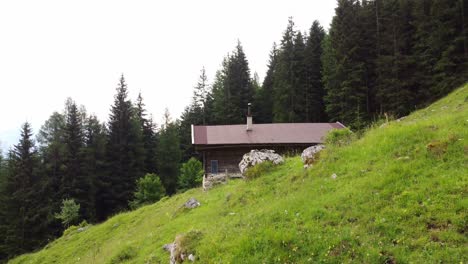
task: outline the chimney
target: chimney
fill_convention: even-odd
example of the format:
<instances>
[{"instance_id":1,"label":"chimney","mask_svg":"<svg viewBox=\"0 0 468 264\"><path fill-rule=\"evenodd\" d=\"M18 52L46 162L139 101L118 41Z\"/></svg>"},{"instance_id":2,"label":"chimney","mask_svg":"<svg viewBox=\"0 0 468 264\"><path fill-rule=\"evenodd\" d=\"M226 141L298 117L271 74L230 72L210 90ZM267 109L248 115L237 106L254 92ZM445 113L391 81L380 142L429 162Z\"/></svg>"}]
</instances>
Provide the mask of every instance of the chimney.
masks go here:
<instances>
[{"instance_id":1,"label":"chimney","mask_svg":"<svg viewBox=\"0 0 468 264\"><path fill-rule=\"evenodd\" d=\"M253 123L252 119L251 108L251 103L248 103L247 118L247 125L246 130L251 132Z\"/></svg>"}]
</instances>

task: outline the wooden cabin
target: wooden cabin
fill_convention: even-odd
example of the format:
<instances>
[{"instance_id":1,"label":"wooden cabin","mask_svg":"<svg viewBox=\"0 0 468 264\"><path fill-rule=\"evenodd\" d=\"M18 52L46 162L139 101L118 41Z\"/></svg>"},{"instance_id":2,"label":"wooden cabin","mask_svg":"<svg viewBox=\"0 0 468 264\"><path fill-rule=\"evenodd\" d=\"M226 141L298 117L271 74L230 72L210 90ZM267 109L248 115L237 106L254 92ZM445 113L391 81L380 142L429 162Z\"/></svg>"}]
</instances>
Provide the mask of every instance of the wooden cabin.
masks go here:
<instances>
[{"instance_id":1,"label":"wooden cabin","mask_svg":"<svg viewBox=\"0 0 468 264\"><path fill-rule=\"evenodd\" d=\"M247 119L247 124L237 125L222 125L204 126L192 125L192 142L196 151L200 153L203 159L203 164L206 175L222 173L227 173L231 176L241 175L238 165L244 154L249 152L253 149L274 149L278 154L293 153L301 153L304 149L313 145L323 143L324 138L328 131L332 129L343 129L345 126L339 122L335 123L284 123L262 124L253 124L250 110Z\"/></svg>"}]
</instances>

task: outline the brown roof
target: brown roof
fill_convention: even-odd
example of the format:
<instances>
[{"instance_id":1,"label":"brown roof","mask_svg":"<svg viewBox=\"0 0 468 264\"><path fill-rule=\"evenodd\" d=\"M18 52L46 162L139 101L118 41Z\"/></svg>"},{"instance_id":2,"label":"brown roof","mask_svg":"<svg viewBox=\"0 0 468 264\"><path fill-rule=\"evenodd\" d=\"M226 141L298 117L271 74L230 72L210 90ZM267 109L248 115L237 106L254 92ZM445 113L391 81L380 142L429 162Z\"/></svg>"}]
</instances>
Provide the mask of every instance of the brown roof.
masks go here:
<instances>
[{"instance_id":1,"label":"brown roof","mask_svg":"<svg viewBox=\"0 0 468 264\"><path fill-rule=\"evenodd\" d=\"M317 143L323 143L324 137L328 131L334 128L344 128L345 126L338 122L336 123L285 123L263 124L253 124L251 131L246 131L246 124L238 125L197 126L192 126L192 144L197 145L215 145L238 144L284 144Z\"/></svg>"}]
</instances>

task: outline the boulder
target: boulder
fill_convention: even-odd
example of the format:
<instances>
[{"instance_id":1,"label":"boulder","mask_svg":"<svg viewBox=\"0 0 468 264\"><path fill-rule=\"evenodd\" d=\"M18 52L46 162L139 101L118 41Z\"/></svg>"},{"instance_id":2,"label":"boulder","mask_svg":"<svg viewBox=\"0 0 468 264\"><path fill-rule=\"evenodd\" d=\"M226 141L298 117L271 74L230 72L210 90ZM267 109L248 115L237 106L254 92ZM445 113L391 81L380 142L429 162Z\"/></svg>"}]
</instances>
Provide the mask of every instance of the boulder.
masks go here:
<instances>
[{"instance_id":1,"label":"boulder","mask_svg":"<svg viewBox=\"0 0 468 264\"><path fill-rule=\"evenodd\" d=\"M281 155L277 154L274 150L268 150L262 149L264 150L252 150L248 153L244 154L243 158L239 164L239 168L242 174L250 167L254 166L255 165L266 161L270 161L274 164L279 164L284 162L284 160Z\"/></svg>"},{"instance_id":2,"label":"boulder","mask_svg":"<svg viewBox=\"0 0 468 264\"><path fill-rule=\"evenodd\" d=\"M165 244L162 248L170 253L170 264L176 264L177 262L176 243L172 243L168 244Z\"/></svg>"},{"instance_id":3,"label":"boulder","mask_svg":"<svg viewBox=\"0 0 468 264\"><path fill-rule=\"evenodd\" d=\"M318 158L318 153L324 149L326 147L323 145L317 145L306 148L302 153L301 156L302 161L304 164L304 168L307 168L313 165L313 164Z\"/></svg>"},{"instance_id":4,"label":"boulder","mask_svg":"<svg viewBox=\"0 0 468 264\"><path fill-rule=\"evenodd\" d=\"M193 197L189 199L184 205L185 208L192 209L197 207L201 205L201 203Z\"/></svg>"},{"instance_id":5,"label":"boulder","mask_svg":"<svg viewBox=\"0 0 468 264\"><path fill-rule=\"evenodd\" d=\"M198 242L200 238L201 234L199 231L191 231L185 234L180 234L176 236L174 242L163 245L163 249L169 252L170 256L169 263L171 264L182 263L188 261L195 262L196 256L193 248L193 244Z\"/></svg>"},{"instance_id":6,"label":"boulder","mask_svg":"<svg viewBox=\"0 0 468 264\"><path fill-rule=\"evenodd\" d=\"M226 174L212 174L210 175L205 175L203 178L203 188L205 191L210 189L215 186L220 184L224 184L226 183L228 179L228 175Z\"/></svg>"}]
</instances>

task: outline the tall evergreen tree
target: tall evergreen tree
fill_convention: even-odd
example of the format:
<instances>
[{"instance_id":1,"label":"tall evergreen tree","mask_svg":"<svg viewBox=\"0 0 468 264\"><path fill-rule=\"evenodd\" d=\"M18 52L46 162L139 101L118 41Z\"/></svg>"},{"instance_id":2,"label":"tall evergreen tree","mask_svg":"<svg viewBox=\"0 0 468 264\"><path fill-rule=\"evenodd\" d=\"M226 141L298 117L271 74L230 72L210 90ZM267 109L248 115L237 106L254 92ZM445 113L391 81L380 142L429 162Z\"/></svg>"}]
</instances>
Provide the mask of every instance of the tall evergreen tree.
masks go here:
<instances>
[{"instance_id":1,"label":"tall evergreen tree","mask_svg":"<svg viewBox=\"0 0 468 264\"><path fill-rule=\"evenodd\" d=\"M87 218L88 221L96 221L97 210L103 209L96 207L97 202L96 195L98 188L98 179L105 177L106 169L106 130L105 125L100 123L96 116L92 115L86 119L84 126L84 135L83 162L82 172L86 177L90 184L90 188L88 191L89 204L93 204L93 210L89 210Z\"/></svg>"},{"instance_id":2,"label":"tall evergreen tree","mask_svg":"<svg viewBox=\"0 0 468 264\"><path fill-rule=\"evenodd\" d=\"M257 91L255 95L253 106L254 122L259 123L272 123L273 119L273 87L274 75L276 70L277 64L278 51L275 43L274 43L271 51L268 65L268 69L266 75L264 79L261 87Z\"/></svg>"},{"instance_id":3,"label":"tall evergreen tree","mask_svg":"<svg viewBox=\"0 0 468 264\"><path fill-rule=\"evenodd\" d=\"M123 74L118 85L108 124L108 137L106 149L107 163L108 169L107 174L99 179L99 189L97 195L98 209L98 219L103 219L112 214L118 212L127 208L128 202L132 197L135 187L135 183L138 178L142 177L144 169L144 153L141 127L131 102L128 98L127 86Z\"/></svg>"},{"instance_id":4,"label":"tall evergreen tree","mask_svg":"<svg viewBox=\"0 0 468 264\"><path fill-rule=\"evenodd\" d=\"M191 133L192 133L191 128L192 125L206 125L209 118L210 106L209 98L211 93L209 86L205 70L204 67L201 71L197 84L194 88L193 94L192 101L189 106L186 107L181 115L179 125L179 135L180 145L182 153L182 161L186 161L192 157L196 155L193 145L192 146Z\"/></svg>"},{"instance_id":5,"label":"tall evergreen tree","mask_svg":"<svg viewBox=\"0 0 468 264\"><path fill-rule=\"evenodd\" d=\"M81 219L89 219L94 218L94 211L95 213L93 194L91 193L93 181L88 176L83 169L85 164L84 153L85 140L82 116L75 102L69 98L66 103L65 114L66 112L65 135L66 156L65 161L65 172L62 181L62 186L61 190L62 194L62 199L74 199L80 206L80 210L79 214Z\"/></svg>"},{"instance_id":6,"label":"tall evergreen tree","mask_svg":"<svg viewBox=\"0 0 468 264\"><path fill-rule=\"evenodd\" d=\"M289 122L302 122L306 121L306 114L307 110L306 99L307 94L306 85L307 85L305 57L305 45L304 38L301 32L299 30L296 34L294 41L293 55L292 68L292 90L292 108L294 113L293 117Z\"/></svg>"},{"instance_id":7,"label":"tall evergreen tree","mask_svg":"<svg viewBox=\"0 0 468 264\"><path fill-rule=\"evenodd\" d=\"M136 115L140 122L143 140L144 156L145 154L144 161L145 165L144 168L144 173L157 173L157 156L156 152L157 147L157 143L156 126L153 121L152 117L147 117L145 106L140 92L137 99L136 110Z\"/></svg>"},{"instance_id":8,"label":"tall evergreen tree","mask_svg":"<svg viewBox=\"0 0 468 264\"><path fill-rule=\"evenodd\" d=\"M294 50L294 42L295 36L294 23L291 17L289 18L288 25L283 35L280 50L278 54L278 58L276 70L274 74L274 78L273 95L274 99L273 110L273 122L292 122L296 119L294 109L295 102L294 101L295 98L293 86L294 74L293 70Z\"/></svg>"},{"instance_id":9,"label":"tall evergreen tree","mask_svg":"<svg viewBox=\"0 0 468 264\"><path fill-rule=\"evenodd\" d=\"M322 79L322 72L323 70L321 56L322 58L322 43L326 34L318 21L314 21L310 29L307 39L304 53L306 82L305 87L305 121L310 122L322 122L326 121L325 108L323 100L325 94Z\"/></svg>"},{"instance_id":10,"label":"tall evergreen tree","mask_svg":"<svg viewBox=\"0 0 468 264\"><path fill-rule=\"evenodd\" d=\"M158 147L158 157L160 176L162 182L166 190L167 194L173 194L176 192L178 177L179 169L181 158L181 154L178 130L178 125L171 121L170 115L168 110L166 109L164 116L164 124L160 132L159 142Z\"/></svg>"},{"instance_id":11,"label":"tall evergreen tree","mask_svg":"<svg viewBox=\"0 0 468 264\"><path fill-rule=\"evenodd\" d=\"M239 124L245 122L245 116L247 108L247 104L253 100L254 91L250 74L247 58L239 41L232 55L228 55L223 61L222 70L217 72L213 85L213 95L214 105L213 107L216 114L215 119L215 123L222 124Z\"/></svg>"},{"instance_id":12,"label":"tall evergreen tree","mask_svg":"<svg viewBox=\"0 0 468 264\"><path fill-rule=\"evenodd\" d=\"M365 38L370 33L362 27L367 21L362 19L361 7L360 3L354 0L339 0L336 10L336 14L332 21L330 32L330 37L327 49L328 54L324 55L328 59L327 63L334 61L336 67L328 67L327 70L333 71L326 73L340 79L335 82L332 82L338 86L329 86L329 82L325 80L325 87L327 94L325 98L327 105L326 109L331 121L341 121L350 126L356 128L362 128L370 118L372 100L370 97L371 93L372 75L370 67L366 62L371 59L369 44L373 42ZM325 79L330 79L330 76L326 76ZM331 60L330 56L336 57Z\"/></svg>"},{"instance_id":13,"label":"tall evergreen tree","mask_svg":"<svg viewBox=\"0 0 468 264\"><path fill-rule=\"evenodd\" d=\"M376 97L376 111L381 114L386 113L398 116L404 115L413 109L415 100L417 83L413 79L412 75L415 64L412 57L414 28L412 14L413 5L412 1L404 1L391 0L387 1L383 1L377 6L379 15L379 19L383 21L379 23L379 43L377 52L378 56L376 62L376 71L377 75L375 91Z\"/></svg>"},{"instance_id":14,"label":"tall evergreen tree","mask_svg":"<svg viewBox=\"0 0 468 264\"><path fill-rule=\"evenodd\" d=\"M39 173L39 160L34 142L32 136L32 130L29 123L25 123L22 127L20 141L11 151L9 160L10 172L7 179L5 192L4 209L4 220L7 225L2 236L2 251L6 252L10 257L22 253L28 252L40 246L45 242L47 235L47 221L48 208L44 201L43 183Z\"/></svg>"}]
</instances>

